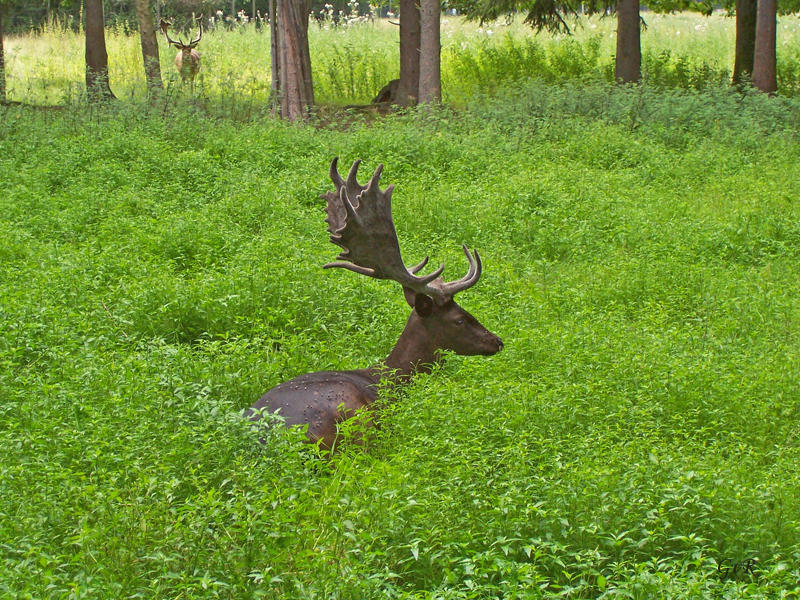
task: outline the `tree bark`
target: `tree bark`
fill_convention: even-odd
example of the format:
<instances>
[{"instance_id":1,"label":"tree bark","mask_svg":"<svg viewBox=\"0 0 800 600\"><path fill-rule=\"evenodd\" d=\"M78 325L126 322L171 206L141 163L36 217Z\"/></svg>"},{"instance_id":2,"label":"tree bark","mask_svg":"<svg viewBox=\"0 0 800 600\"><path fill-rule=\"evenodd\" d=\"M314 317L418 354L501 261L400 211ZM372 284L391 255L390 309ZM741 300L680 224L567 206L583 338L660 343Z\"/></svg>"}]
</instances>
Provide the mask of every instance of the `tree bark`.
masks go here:
<instances>
[{"instance_id":1,"label":"tree bark","mask_svg":"<svg viewBox=\"0 0 800 600\"><path fill-rule=\"evenodd\" d=\"M639 0L617 0L617 32L615 70L615 80L619 83L635 83L641 80L641 58L640 25Z\"/></svg>"},{"instance_id":2,"label":"tree bark","mask_svg":"<svg viewBox=\"0 0 800 600\"><path fill-rule=\"evenodd\" d=\"M777 5L776 0L758 0L753 70L752 80L755 87L764 92L773 93L777 91L776 65L776 47Z\"/></svg>"},{"instance_id":3,"label":"tree bark","mask_svg":"<svg viewBox=\"0 0 800 600\"><path fill-rule=\"evenodd\" d=\"M420 56L419 79L419 103L441 103L440 44L440 17L441 9L440 0L421 0L420 7Z\"/></svg>"},{"instance_id":4,"label":"tree bark","mask_svg":"<svg viewBox=\"0 0 800 600\"><path fill-rule=\"evenodd\" d=\"M400 24L399 28L400 46L400 78L397 97L398 103L403 106L416 106L419 96L420 42L420 11L416 0L400 0Z\"/></svg>"},{"instance_id":5,"label":"tree bark","mask_svg":"<svg viewBox=\"0 0 800 600\"><path fill-rule=\"evenodd\" d=\"M143 60L148 92L150 96L157 94L163 89L163 84L161 76L160 67L158 46L151 8L150 0L136 0L136 6L138 23L139 27Z\"/></svg>"},{"instance_id":6,"label":"tree bark","mask_svg":"<svg viewBox=\"0 0 800 600\"><path fill-rule=\"evenodd\" d=\"M3 44L4 38L3 20L5 9L1 1L0 4L0 103L6 103L6 84L5 65L4 48Z\"/></svg>"},{"instance_id":7,"label":"tree bark","mask_svg":"<svg viewBox=\"0 0 800 600\"><path fill-rule=\"evenodd\" d=\"M276 13L275 0L269 0L268 9L269 13L270 39L271 77L270 100L273 115L279 114L280 100L280 76L278 42L279 35L276 21L277 17Z\"/></svg>"},{"instance_id":8,"label":"tree bark","mask_svg":"<svg viewBox=\"0 0 800 600\"><path fill-rule=\"evenodd\" d=\"M751 79L753 70L756 28L757 0L735 0L736 22L735 61L733 75L733 83L737 85Z\"/></svg>"},{"instance_id":9,"label":"tree bark","mask_svg":"<svg viewBox=\"0 0 800 600\"><path fill-rule=\"evenodd\" d=\"M308 23L310 4L308 0L277 0L277 17L281 106L281 118L293 121L308 118L310 108L314 103L310 56L308 41Z\"/></svg>"},{"instance_id":10,"label":"tree bark","mask_svg":"<svg viewBox=\"0 0 800 600\"><path fill-rule=\"evenodd\" d=\"M88 97L92 100L115 98L109 87L108 74L108 57L105 43L103 9L103 0L85 0L85 16L86 20L85 33L86 84Z\"/></svg>"}]
</instances>

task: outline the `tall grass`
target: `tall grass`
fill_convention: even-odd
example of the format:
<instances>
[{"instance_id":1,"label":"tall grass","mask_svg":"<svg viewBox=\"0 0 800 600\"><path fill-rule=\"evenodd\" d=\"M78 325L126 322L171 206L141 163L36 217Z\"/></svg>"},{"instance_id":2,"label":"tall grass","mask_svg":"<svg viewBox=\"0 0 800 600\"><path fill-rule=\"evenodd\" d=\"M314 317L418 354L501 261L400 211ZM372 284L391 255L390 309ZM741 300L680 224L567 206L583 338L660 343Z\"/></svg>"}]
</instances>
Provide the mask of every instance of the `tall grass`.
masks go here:
<instances>
[{"instance_id":1,"label":"tall grass","mask_svg":"<svg viewBox=\"0 0 800 600\"><path fill-rule=\"evenodd\" d=\"M611 18L589 18L575 24L573 37L535 34L521 23L497 23L481 27L450 16L442 24L442 72L445 100L456 105L465 105L475 93L486 93L525 79L559 82L589 78L612 81L616 22ZM686 14L644 15L648 25L642 36L645 78L653 85L674 88L700 88L729 80L733 62L734 20L717 14L710 17ZM383 85L399 75L397 27L381 19L373 24L359 24L344 28L321 28L311 24L310 39L317 102L338 105L369 102ZM41 103L54 103L78 97L83 87L83 35L55 23L40 33L7 39L9 90L11 99ZM222 29L206 32L201 47L204 63L198 79L198 95L216 98L248 98L263 104L269 92L269 34L248 24L231 31ZM111 84L118 96L138 98L144 94L144 78L137 35L128 35L125 29L113 28L107 31ZM778 33L778 72L780 93L794 96L800 82L800 20L796 17L780 17ZM161 42L162 72L172 87L181 92L172 62L174 52Z\"/></svg>"},{"instance_id":2,"label":"tall grass","mask_svg":"<svg viewBox=\"0 0 800 600\"><path fill-rule=\"evenodd\" d=\"M180 104L165 113L134 102L53 112L6 106L0 127L0 598L61 598L790 598L800 593L800 402L800 154L797 100L712 91L623 89L601 83L553 85L533 82L462 109L403 114L341 130L319 123L310 128L266 120L205 119ZM349 445L332 465L320 461L291 432L250 430L238 415L268 387L306 370L368 366L387 354L408 312L397 285L319 268L338 251L328 241L318 193L328 189L327 164L334 155L385 164L384 181L396 184L393 209L407 259L429 254L446 262L453 277L464 266L458 243L479 247L485 263L482 280L458 300L505 339L506 349L494 357L450 357L435 373L419 377L381 416L381 427L364 450ZM731 573L726 566L750 560L756 569Z\"/></svg>"}]
</instances>

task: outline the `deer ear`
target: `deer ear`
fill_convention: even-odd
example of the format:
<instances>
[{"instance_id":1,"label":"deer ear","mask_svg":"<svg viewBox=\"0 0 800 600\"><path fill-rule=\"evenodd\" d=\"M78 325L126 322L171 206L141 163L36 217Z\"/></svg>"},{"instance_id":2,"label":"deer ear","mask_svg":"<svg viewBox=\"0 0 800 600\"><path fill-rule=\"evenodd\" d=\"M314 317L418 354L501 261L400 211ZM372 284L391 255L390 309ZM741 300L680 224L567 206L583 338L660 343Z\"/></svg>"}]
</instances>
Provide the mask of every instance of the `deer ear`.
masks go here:
<instances>
[{"instance_id":1,"label":"deer ear","mask_svg":"<svg viewBox=\"0 0 800 600\"><path fill-rule=\"evenodd\" d=\"M433 300L428 296L424 294L417 293L415 297L414 310L422 317L428 317L432 313L433 309Z\"/></svg>"},{"instance_id":2,"label":"deer ear","mask_svg":"<svg viewBox=\"0 0 800 600\"><path fill-rule=\"evenodd\" d=\"M410 307L411 307L422 317L426 317L430 315L433 309L434 302L432 298L424 294L415 292L409 288L404 286L403 289L405 298Z\"/></svg>"},{"instance_id":3,"label":"deer ear","mask_svg":"<svg viewBox=\"0 0 800 600\"><path fill-rule=\"evenodd\" d=\"M415 308L416 294L415 292L407 287L403 286L404 296L408 304L411 308Z\"/></svg>"}]
</instances>

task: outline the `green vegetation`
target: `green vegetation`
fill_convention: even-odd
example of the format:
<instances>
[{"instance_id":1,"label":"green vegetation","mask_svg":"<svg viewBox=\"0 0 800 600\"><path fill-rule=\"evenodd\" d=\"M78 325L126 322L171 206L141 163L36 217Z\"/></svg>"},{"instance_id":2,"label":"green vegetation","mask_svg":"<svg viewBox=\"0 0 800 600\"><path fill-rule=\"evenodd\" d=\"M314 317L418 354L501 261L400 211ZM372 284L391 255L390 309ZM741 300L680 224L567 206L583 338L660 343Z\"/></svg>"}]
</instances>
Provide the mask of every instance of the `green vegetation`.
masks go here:
<instances>
[{"instance_id":1,"label":"green vegetation","mask_svg":"<svg viewBox=\"0 0 800 600\"><path fill-rule=\"evenodd\" d=\"M129 102L85 112L5 108L0 125L0 598L492 598L497 597L794 598L800 590L800 170L798 102L735 94L724 88L693 92L532 83L462 110L404 114L342 128L288 125L270 120L204 119L188 105L163 112ZM385 161L385 182L396 184L395 217L409 262L427 253L461 275L460 242L476 246L485 258L485 277L459 300L507 343L496 357L452 357L435 374L420 376L381 417L382 427L365 450L351 446L331 465L315 457L294 432L249 430L239 412L278 382L312 369L364 367L388 354L408 312L397 285L319 268L337 252L327 239L319 192L328 189L327 164L333 155L365 159L365 171ZM755 573L718 568L757 558Z\"/></svg>"},{"instance_id":2,"label":"green vegetation","mask_svg":"<svg viewBox=\"0 0 800 600\"><path fill-rule=\"evenodd\" d=\"M612 82L615 22L613 18L581 19L572 38L533 33L523 23L496 23L482 28L457 18L446 18L442 27L442 70L444 101L460 106L467 105L476 92L489 92L529 78L547 82L562 82L590 79ZM664 15L644 14L648 27L642 34L644 77L652 87L698 89L729 81L733 65L735 20L720 14L704 17L692 14ZM398 28L385 21L335 29L309 28L316 99L321 104L343 105L370 102L381 87L399 74ZM14 100L49 104L80 99L84 88L84 43L82 33L72 31L56 22L39 35L13 36L7 40L9 97ZM204 62L197 81L199 95L235 109L247 100L263 105L269 93L269 35L248 24L231 31L220 29L206 32L200 47ZM146 93L139 38L118 27L107 32L111 86L119 98L138 97ZM796 96L800 85L800 18L781 15L778 26L778 82L781 95ZM172 62L176 51L166 48L160 36L162 69L175 95L177 75Z\"/></svg>"},{"instance_id":3,"label":"green vegetation","mask_svg":"<svg viewBox=\"0 0 800 600\"><path fill-rule=\"evenodd\" d=\"M89 108L82 104L83 37L60 26L8 41L10 98L65 105L61 110L1 107L0 124L0 598L612 598L797 598L800 593L800 136L798 18L782 16L779 27L780 98L729 90L734 22L720 16L650 15L643 39L645 86L611 87L614 20L588 19L574 38L534 35L520 24L479 27L454 19L443 22L445 107L367 118L334 107L367 102L398 70L396 30L387 23L311 30L317 100L323 105L310 125L289 125L267 118L268 38L251 26L206 34L196 98L175 83L171 52L161 47L165 72L174 77L165 97L146 106L138 38L113 30L108 35L112 86L123 101ZM384 181L396 185L394 214L408 262L429 254L455 277L464 272L460 242L479 248L487 264L481 283L458 299L507 344L494 358L454 357L404 390L385 390L380 429L327 462L280 424L253 430L240 413L270 387L305 371L365 367L387 355L409 312L397 285L319 268L339 251L328 242L320 193L328 189L327 164L335 156L386 165Z\"/></svg>"}]
</instances>

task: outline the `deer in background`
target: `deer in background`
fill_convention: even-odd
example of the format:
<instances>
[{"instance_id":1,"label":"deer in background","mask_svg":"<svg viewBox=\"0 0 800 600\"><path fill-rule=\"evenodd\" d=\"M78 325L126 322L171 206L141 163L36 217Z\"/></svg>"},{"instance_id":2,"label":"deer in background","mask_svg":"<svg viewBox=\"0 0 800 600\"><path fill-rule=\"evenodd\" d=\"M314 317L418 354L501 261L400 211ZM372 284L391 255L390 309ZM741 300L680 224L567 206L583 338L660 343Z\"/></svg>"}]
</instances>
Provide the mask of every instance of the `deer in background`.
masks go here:
<instances>
[{"instance_id":1,"label":"deer in background","mask_svg":"<svg viewBox=\"0 0 800 600\"><path fill-rule=\"evenodd\" d=\"M160 22L160 29L165 36L169 45L175 46L179 51L174 61L183 82L189 81L193 89L194 79L200 68L201 60L200 53L195 49L202 37L202 15L195 20L197 20L199 27L199 32L198 37L187 44L180 38L177 41L170 38L168 34L168 28L173 24L162 19Z\"/></svg>"},{"instance_id":2,"label":"deer in background","mask_svg":"<svg viewBox=\"0 0 800 600\"><path fill-rule=\"evenodd\" d=\"M413 310L394 348L383 362L370 368L344 371L324 371L305 374L278 385L267 392L244 413L252 421L259 421L265 412L279 414L288 426L306 426L309 440L330 451L335 448L339 423L374 405L381 382L408 383L415 373L428 372L440 358L440 351L449 350L461 355L492 355L504 348L501 339L489 331L454 301L454 295L474 285L481 277L482 265L478 252L462 247L469 264L467 274L459 280L446 283L441 276L445 265L424 276L416 276L427 263L428 258L408 269L403 261L391 211L392 184L383 191L378 187L383 165L379 165L366 186L358 184L357 175L360 159L354 162L345 181L340 175L334 158L330 168L330 176L336 189L321 196L327 200L327 221L331 242L343 248L337 262L327 263L324 268L340 267L377 279L389 279L401 284L407 302Z\"/></svg>"}]
</instances>

